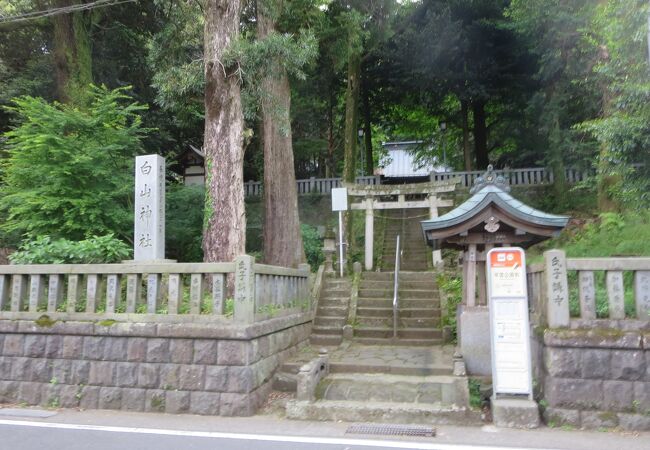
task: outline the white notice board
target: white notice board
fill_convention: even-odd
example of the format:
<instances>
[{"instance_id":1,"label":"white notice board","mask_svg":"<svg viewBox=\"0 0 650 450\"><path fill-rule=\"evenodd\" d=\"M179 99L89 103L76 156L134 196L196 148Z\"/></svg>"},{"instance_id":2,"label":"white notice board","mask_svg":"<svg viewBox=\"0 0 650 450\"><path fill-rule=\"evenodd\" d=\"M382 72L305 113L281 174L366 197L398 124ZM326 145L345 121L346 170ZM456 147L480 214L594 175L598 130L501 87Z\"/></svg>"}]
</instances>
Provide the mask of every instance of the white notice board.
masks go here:
<instances>
[{"instance_id":1,"label":"white notice board","mask_svg":"<svg viewBox=\"0 0 650 450\"><path fill-rule=\"evenodd\" d=\"M345 211L348 209L347 198L347 188L334 188L331 190L332 200L332 211Z\"/></svg>"},{"instance_id":2,"label":"white notice board","mask_svg":"<svg viewBox=\"0 0 650 450\"><path fill-rule=\"evenodd\" d=\"M532 383L527 290L526 281L525 254L523 248L496 248L489 251L486 260L486 274L489 304L492 351L492 369L494 394L525 394L532 398Z\"/></svg>"}]
</instances>

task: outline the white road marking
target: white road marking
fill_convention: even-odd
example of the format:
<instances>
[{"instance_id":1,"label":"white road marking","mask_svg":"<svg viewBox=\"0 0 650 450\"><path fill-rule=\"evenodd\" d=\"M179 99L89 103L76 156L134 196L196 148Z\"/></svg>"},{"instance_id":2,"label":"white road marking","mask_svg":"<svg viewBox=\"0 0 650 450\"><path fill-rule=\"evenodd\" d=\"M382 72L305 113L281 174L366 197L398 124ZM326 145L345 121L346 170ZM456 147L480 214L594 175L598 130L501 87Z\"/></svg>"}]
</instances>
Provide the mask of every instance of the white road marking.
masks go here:
<instances>
[{"instance_id":1,"label":"white road marking","mask_svg":"<svg viewBox=\"0 0 650 450\"><path fill-rule=\"evenodd\" d=\"M294 436L264 435L237 433L211 432L145 428L72 424L24 421L19 420L0 420L0 425L58 429L121 433L143 434L208 438L280 442L315 444L348 445L371 447L388 447L400 449L451 450L529 450L521 447L503 447L441 444L422 442L370 440L358 439L314 437ZM553 450L551 449L535 449L539 450Z\"/></svg>"}]
</instances>

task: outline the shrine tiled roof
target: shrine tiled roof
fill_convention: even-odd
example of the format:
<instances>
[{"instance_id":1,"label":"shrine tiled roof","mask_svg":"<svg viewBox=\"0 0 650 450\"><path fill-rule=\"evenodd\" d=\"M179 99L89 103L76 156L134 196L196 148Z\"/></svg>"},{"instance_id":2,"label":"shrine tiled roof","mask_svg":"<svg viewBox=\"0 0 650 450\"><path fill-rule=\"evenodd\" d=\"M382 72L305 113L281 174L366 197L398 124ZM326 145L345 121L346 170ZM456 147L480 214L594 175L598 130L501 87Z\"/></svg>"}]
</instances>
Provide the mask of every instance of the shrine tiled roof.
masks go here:
<instances>
[{"instance_id":1,"label":"shrine tiled roof","mask_svg":"<svg viewBox=\"0 0 650 450\"><path fill-rule=\"evenodd\" d=\"M472 218L493 204L509 214L525 222L541 226L561 229L565 227L570 217L556 215L543 212L529 206L511 196L506 182L500 177L493 177L490 168L486 174L478 179L472 191L473 195L466 201L451 211L439 217L421 222L423 232L434 230L440 230L460 224Z\"/></svg>"}]
</instances>

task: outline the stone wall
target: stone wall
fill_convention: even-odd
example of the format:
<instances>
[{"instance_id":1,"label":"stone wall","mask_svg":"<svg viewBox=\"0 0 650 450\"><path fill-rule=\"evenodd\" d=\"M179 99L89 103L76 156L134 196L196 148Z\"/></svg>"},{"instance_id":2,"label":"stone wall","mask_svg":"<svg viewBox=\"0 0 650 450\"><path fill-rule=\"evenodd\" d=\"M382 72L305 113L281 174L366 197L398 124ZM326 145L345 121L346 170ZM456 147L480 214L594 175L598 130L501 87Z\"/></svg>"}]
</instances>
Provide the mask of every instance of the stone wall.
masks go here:
<instances>
[{"instance_id":1,"label":"stone wall","mask_svg":"<svg viewBox=\"0 0 650 450\"><path fill-rule=\"evenodd\" d=\"M543 334L543 361L541 365L542 391L545 418L548 425L568 425L593 429L618 427L631 430L650 430L650 323L627 320L623 321L596 320L581 324L586 328L576 329L548 329Z\"/></svg>"},{"instance_id":2,"label":"stone wall","mask_svg":"<svg viewBox=\"0 0 650 450\"><path fill-rule=\"evenodd\" d=\"M62 322L37 324L26 320L0 320L0 402L57 407L78 407L90 409L109 409L237 416L253 415L270 392L273 373L283 361L307 342L311 322L308 314L298 314L244 326L217 326L211 324Z\"/></svg>"}]
</instances>

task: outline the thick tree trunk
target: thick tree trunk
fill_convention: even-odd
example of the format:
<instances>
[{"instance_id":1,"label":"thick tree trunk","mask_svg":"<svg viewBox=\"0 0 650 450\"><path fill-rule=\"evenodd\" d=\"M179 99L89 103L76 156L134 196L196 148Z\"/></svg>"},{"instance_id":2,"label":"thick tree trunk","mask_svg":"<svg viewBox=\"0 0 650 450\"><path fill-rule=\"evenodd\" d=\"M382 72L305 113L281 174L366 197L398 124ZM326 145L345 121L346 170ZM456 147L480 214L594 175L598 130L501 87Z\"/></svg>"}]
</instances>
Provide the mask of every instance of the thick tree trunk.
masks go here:
<instances>
[{"instance_id":1,"label":"thick tree trunk","mask_svg":"<svg viewBox=\"0 0 650 450\"><path fill-rule=\"evenodd\" d=\"M362 90L363 123L364 136L365 158L366 161L365 174L369 176L373 175L374 170L374 166L372 142L371 115L369 92L365 83L363 83Z\"/></svg>"},{"instance_id":2,"label":"thick tree trunk","mask_svg":"<svg viewBox=\"0 0 650 450\"><path fill-rule=\"evenodd\" d=\"M53 25L53 51L56 80L57 96L62 103L72 103L81 105L85 102L88 85L92 83L92 69L91 46L89 36L89 20L86 13L80 12L66 14L60 14L52 17ZM79 0L55 0L54 6L58 8L71 6L83 2Z\"/></svg>"},{"instance_id":3,"label":"thick tree trunk","mask_svg":"<svg viewBox=\"0 0 650 450\"><path fill-rule=\"evenodd\" d=\"M473 109L474 131L475 151L477 168L482 170L487 168L489 162L487 146L487 133L485 111L485 103L481 100L477 100L472 103Z\"/></svg>"},{"instance_id":4,"label":"thick tree trunk","mask_svg":"<svg viewBox=\"0 0 650 450\"><path fill-rule=\"evenodd\" d=\"M357 152L358 126L358 106L360 85L361 61L360 55L350 48L348 59L348 72L347 79L346 100L344 147L344 160L343 181L349 183L354 183L356 180L356 163L358 156ZM345 215L345 234L348 245L348 254L354 253L356 247L355 237L352 234L354 218L352 212L348 211Z\"/></svg>"},{"instance_id":5,"label":"thick tree trunk","mask_svg":"<svg viewBox=\"0 0 650 450\"><path fill-rule=\"evenodd\" d=\"M243 177L243 128L244 124L240 92L239 78L235 73L235 67L225 67L221 62L224 52L239 35L241 0L209 0L207 4L205 20L204 47L205 73L205 125L204 142L206 177L206 200L203 241L204 260L208 262L225 261L232 261L238 256L245 253L245 230L246 226L244 202Z\"/></svg>"},{"instance_id":6,"label":"thick tree trunk","mask_svg":"<svg viewBox=\"0 0 650 450\"><path fill-rule=\"evenodd\" d=\"M278 64L272 64L273 68L267 72L266 76L262 81L262 88L264 95L262 102L263 144L264 154L264 183L265 217L263 232L264 250L264 259L267 264L289 267L296 267L305 261L305 257L300 228L290 120L290 87L286 70ZM258 8L258 38L263 39L276 31L274 21L263 13L264 8Z\"/></svg>"},{"instance_id":7,"label":"thick tree trunk","mask_svg":"<svg viewBox=\"0 0 650 450\"><path fill-rule=\"evenodd\" d=\"M462 133L463 137L463 147L464 165L465 171L472 171L472 159L470 141L469 122L468 118L469 114L468 100L461 100Z\"/></svg>"},{"instance_id":8,"label":"thick tree trunk","mask_svg":"<svg viewBox=\"0 0 650 450\"><path fill-rule=\"evenodd\" d=\"M348 59L348 73L347 78L345 124L344 149L344 164L343 179L345 182L354 183L356 176L357 147L358 131L358 107L360 84L360 55L356 52L351 50Z\"/></svg>"}]
</instances>

